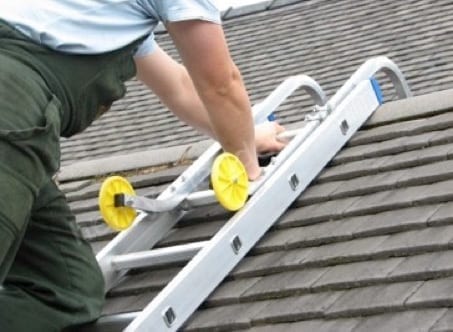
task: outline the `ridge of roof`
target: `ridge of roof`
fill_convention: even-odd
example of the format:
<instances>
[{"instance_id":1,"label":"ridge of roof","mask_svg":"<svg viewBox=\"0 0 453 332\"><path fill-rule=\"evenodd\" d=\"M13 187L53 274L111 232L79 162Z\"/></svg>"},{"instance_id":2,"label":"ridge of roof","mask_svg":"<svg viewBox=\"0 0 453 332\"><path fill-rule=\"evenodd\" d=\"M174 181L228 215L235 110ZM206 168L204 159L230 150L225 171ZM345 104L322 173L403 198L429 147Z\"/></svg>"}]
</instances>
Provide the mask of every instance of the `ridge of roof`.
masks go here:
<instances>
[{"instance_id":1,"label":"ridge of roof","mask_svg":"<svg viewBox=\"0 0 453 332\"><path fill-rule=\"evenodd\" d=\"M267 10L271 9L272 4L276 1L270 0L265 0L260 2L252 4L241 6L237 6L239 7L232 6L228 8L224 11L222 13L222 19L225 20L242 16L248 15ZM291 1L294 2L296 1Z\"/></svg>"},{"instance_id":2,"label":"ridge of roof","mask_svg":"<svg viewBox=\"0 0 453 332\"><path fill-rule=\"evenodd\" d=\"M383 104L379 112L375 112L365 125L369 127L377 126L399 121L429 116L447 111L453 108L452 102L453 98L453 89L448 89L446 90L438 91L423 95L416 96L406 99L401 99L388 103Z\"/></svg>"},{"instance_id":3,"label":"ridge of roof","mask_svg":"<svg viewBox=\"0 0 453 332\"><path fill-rule=\"evenodd\" d=\"M262 0L262 1L250 4L239 6L231 6L222 12L221 16L223 20L227 20L235 18L249 15L254 14L261 12L275 9L303 2L315 2L315 0Z\"/></svg>"}]
</instances>

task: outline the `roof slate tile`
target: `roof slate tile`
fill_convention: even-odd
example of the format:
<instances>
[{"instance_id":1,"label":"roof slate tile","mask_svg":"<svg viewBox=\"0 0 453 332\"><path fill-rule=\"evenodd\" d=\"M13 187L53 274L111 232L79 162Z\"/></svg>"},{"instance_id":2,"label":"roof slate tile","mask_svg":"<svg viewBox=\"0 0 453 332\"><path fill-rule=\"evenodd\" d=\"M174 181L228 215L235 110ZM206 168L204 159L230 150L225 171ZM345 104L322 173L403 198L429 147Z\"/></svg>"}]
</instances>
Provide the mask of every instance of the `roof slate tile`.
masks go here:
<instances>
[{"instance_id":1,"label":"roof slate tile","mask_svg":"<svg viewBox=\"0 0 453 332\"><path fill-rule=\"evenodd\" d=\"M140 311L149 303L151 299L155 297L156 292L142 292L135 295L131 295L120 297L114 297L109 299L103 308L102 313L104 315L109 315L114 314L120 312L124 313Z\"/></svg>"},{"instance_id":2,"label":"roof slate tile","mask_svg":"<svg viewBox=\"0 0 453 332\"><path fill-rule=\"evenodd\" d=\"M412 307L417 307L424 306L428 303L433 306L451 306L453 303L453 278L447 278L445 279L441 279L431 280L425 281L421 287L406 301L406 305Z\"/></svg>"},{"instance_id":3,"label":"roof slate tile","mask_svg":"<svg viewBox=\"0 0 453 332\"><path fill-rule=\"evenodd\" d=\"M253 317L253 324L276 323L286 321L300 320L312 318L317 318L323 315L327 308L328 308L344 294L340 291L326 292L314 294L303 294L303 295L274 300Z\"/></svg>"},{"instance_id":4,"label":"roof slate tile","mask_svg":"<svg viewBox=\"0 0 453 332\"><path fill-rule=\"evenodd\" d=\"M337 265L330 268L328 272L323 275L311 286L315 288L349 288L372 284L376 282L384 280L404 259L402 258L389 258L391 259L379 260L375 260Z\"/></svg>"},{"instance_id":5,"label":"roof slate tile","mask_svg":"<svg viewBox=\"0 0 453 332\"><path fill-rule=\"evenodd\" d=\"M347 291L330 307L326 311L328 315L335 316L348 317L356 315L371 314L389 312L393 311L395 309L402 309L406 300L422 286L423 282L403 282L401 283L394 283L389 285L367 286L369 287L358 288Z\"/></svg>"},{"instance_id":6,"label":"roof slate tile","mask_svg":"<svg viewBox=\"0 0 453 332\"><path fill-rule=\"evenodd\" d=\"M346 163L339 158L335 157L331 163L323 171L316 180L323 183L329 181L336 181L349 179L370 174L370 173L379 171L381 165L392 162L394 162L395 157L380 157L372 158L350 162L347 163L347 167L340 167Z\"/></svg>"},{"instance_id":7,"label":"roof slate tile","mask_svg":"<svg viewBox=\"0 0 453 332\"><path fill-rule=\"evenodd\" d=\"M236 280L227 281L223 283L209 296L209 300L204 304L207 306L218 306L222 305L239 303L244 294L251 288L255 287L255 286L263 277L253 277L251 278L243 278Z\"/></svg>"},{"instance_id":8,"label":"roof slate tile","mask_svg":"<svg viewBox=\"0 0 453 332\"><path fill-rule=\"evenodd\" d=\"M453 204L447 203L446 204L442 204L432 217L428 220L428 224L431 225L441 224L448 223L452 223L453 221Z\"/></svg>"},{"instance_id":9,"label":"roof slate tile","mask_svg":"<svg viewBox=\"0 0 453 332\"><path fill-rule=\"evenodd\" d=\"M444 315L446 311L445 309L426 309L424 310L415 310L411 311L390 313L381 315L366 317L363 320L353 331L356 332L368 332L391 331L405 331L418 332L431 331L430 329L442 315Z\"/></svg>"},{"instance_id":10,"label":"roof slate tile","mask_svg":"<svg viewBox=\"0 0 453 332\"><path fill-rule=\"evenodd\" d=\"M381 244L378 249L384 251L391 253L394 255L406 253L407 254L425 252L444 249L450 245L453 239L453 225L448 226L430 227L420 230L412 230L391 235L384 241Z\"/></svg>"},{"instance_id":11,"label":"roof slate tile","mask_svg":"<svg viewBox=\"0 0 453 332\"><path fill-rule=\"evenodd\" d=\"M351 262L359 260L368 259L371 257L381 254L379 249L381 244L389 237L387 236L375 236L375 237L355 239L348 241L329 244L311 248L307 255L302 261L304 265L311 266L323 266L329 264L337 264L345 262Z\"/></svg>"},{"instance_id":12,"label":"roof slate tile","mask_svg":"<svg viewBox=\"0 0 453 332\"><path fill-rule=\"evenodd\" d=\"M311 225L295 228L291 227L283 230L270 231L259 241L253 250L254 253L276 250L291 249L312 246L318 246L320 245L334 242L345 241L352 239L355 232L362 220L358 218L353 218L349 219L341 219L337 221L331 221L321 222Z\"/></svg>"},{"instance_id":13,"label":"roof slate tile","mask_svg":"<svg viewBox=\"0 0 453 332\"><path fill-rule=\"evenodd\" d=\"M184 329L186 331L194 331L211 330L214 328L219 331L229 331L242 328L247 328L251 326L251 319L267 305L267 302L256 302L253 303L229 305L224 307L201 310L195 313L189 321Z\"/></svg>"},{"instance_id":14,"label":"roof slate tile","mask_svg":"<svg viewBox=\"0 0 453 332\"><path fill-rule=\"evenodd\" d=\"M143 292L156 291L160 290L167 284L170 279L176 275L179 270L176 266L172 268L164 269L153 269L151 273L135 273L127 275L122 283L109 292L109 296L114 297L120 296L126 294L138 294Z\"/></svg>"},{"instance_id":15,"label":"roof slate tile","mask_svg":"<svg viewBox=\"0 0 453 332\"><path fill-rule=\"evenodd\" d=\"M389 275L389 279L408 280L414 280L415 278L420 279L447 276L452 275L453 271L453 251L449 250L448 251L428 253L424 254L406 257Z\"/></svg>"},{"instance_id":16,"label":"roof slate tile","mask_svg":"<svg viewBox=\"0 0 453 332\"><path fill-rule=\"evenodd\" d=\"M354 236L365 236L389 234L411 229L419 229L426 226L430 217L439 209L440 205L426 205L422 206L418 206L401 209L399 209L397 213L393 210L370 215L357 225L354 231Z\"/></svg>"},{"instance_id":17,"label":"roof slate tile","mask_svg":"<svg viewBox=\"0 0 453 332\"><path fill-rule=\"evenodd\" d=\"M398 168L411 167L425 164L426 163L444 160L452 154L453 145L448 144L446 145L442 145L424 148L422 155L418 150L401 153L390 158L385 159L380 166L383 169L393 169Z\"/></svg>"},{"instance_id":18,"label":"roof slate tile","mask_svg":"<svg viewBox=\"0 0 453 332\"><path fill-rule=\"evenodd\" d=\"M449 113L444 113L439 115L435 115L431 118L417 119L409 121L393 123L388 125L371 128L368 130L360 130L348 143L349 146L367 144L372 142L376 142L393 139L402 136L409 136L424 133L422 132L440 130L448 128L452 126L452 120Z\"/></svg>"},{"instance_id":19,"label":"roof slate tile","mask_svg":"<svg viewBox=\"0 0 453 332\"><path fill-rule=\"evenodd\" d=\"M429 331L432 332L447 332L451 331L451 327L453 326L453 309L450 309L445 311L444 315L439 319Z\"/></svg>"},{"instance_id":20,"label":"roof slate tile","mask_svg":"<svg viewBox=\"0 0 453 332\"><path fill-rule=\"evenodd\" d=\"M313 185L309 186L302 194L299 200L302 204L306 205L310 205L324 201L330 198L330 195L334 192L340 187L344 185L344 182L340 181L333 181L331 182L320 183Z\"/></svg>"},{"instance_id":21,"label":"roof slate tile","mask_svg":"<svg viewBox=\"0 0 453 332\"><path fill-rule=\"evenodd\" d=\"M360 321L359 319L348 319L338 318L340 319L322 320L321 319L315 320L307 320L299 322L278 324L269 325L261 326L257 326L247 330L249 332L279 332L283 331L288 332L314 331L331 332L351 332L355 329L353 328L358 325Z\"/></svg>"},{"instance_id":22,"label":"roof slate tile","mask_svg":"<svg viewBox=\"0 0 453 332\"><path fill-rule=\"evenodd\" d=\"M328 201L317 204L305 206L301 209L297 210L296 213L299 213L299 221L294 222L289 219L282 219L278 224L283 225L290 223L294 226L328 220L333 219L337 219L343 215L349 208L349 207L354 205L360 198L358 197L353 197L351 198L347 198ZM293 207L298 207L298 200L293 203Z\"/></svg>"},{"instance_id":23,"label":"roof slate tile","mask_svg":"<svg viewBox=\"0 0 453 332\"><path fill-rule=\"evenodd\" d=\"M304 259L311 251L311 249L284 251L277 251L270 253L261 254L256 256L246 256L233 270L230 274L233 278L251 277L267 275L284 271L300 266L301 263Z\"/></svg>"},{"instance_id":24,"label":"roof slate tile","mask_svg":"<svg viewBox=\"0 0 453 332\"><path fill-rule=\"evenodd\" d=\"M328 268L309 268L296 271L286 271L274 274L261 279L243 293L240 296L240 300L249 302L256 300L261 300L276 297L276 298L290 296L296 293L299 294L310 293L310 289L315 282L327 272Z\"/></svg>"}]
</instances>

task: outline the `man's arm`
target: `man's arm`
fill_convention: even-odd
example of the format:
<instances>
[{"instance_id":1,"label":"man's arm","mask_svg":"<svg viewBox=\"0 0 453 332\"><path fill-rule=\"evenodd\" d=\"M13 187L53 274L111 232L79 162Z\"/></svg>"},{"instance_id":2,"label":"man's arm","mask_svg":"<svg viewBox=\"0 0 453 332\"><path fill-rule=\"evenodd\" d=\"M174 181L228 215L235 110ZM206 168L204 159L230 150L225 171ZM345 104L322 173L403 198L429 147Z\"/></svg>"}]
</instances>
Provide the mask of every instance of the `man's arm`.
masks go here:
<instances>
[{"instance_id":1,"label":"man's arm","mask_svg":"<svg viewBox=\"0 0 453 332\"><path fill-rule=\"evenodd\" d=\"M185 67L178 63L157 46L157 48L149 55L135 58L137 69L137 78L146 84L174 114L178 116L181 120L195 128L200 132L205 134L216 140L217 138L212 130L212 126L206 109L199 96ZM262 124L255 127L255 142L257 153L278 152L285 146L286 142L282 142L277 139L277 134L285 130L276 122Z\"/></svg>"},{"instance_id":2,"label":"man's arm","mask_svg":"<svg viewBox=\"0 0 453 332\"><path fill-rule=\"evenodd\" d=\"M141 57L136 57L135 61L137 69L137 78L147 85L159 98L179 119L198 130L200 132L216 140L218 140L211 129L211 124L206 110L194 87L190 77L184 66L178 63L173 59L158 46L151 54Z\"/></svg>"},{"instance_id":3,"label":"man's arm","mask_svg":"<svg viewBox=\"0 0 453 332\"><path fill-rule=\"evenodd\" d=\"M246 168L250 179L256 179L261 173L258 163L255 144L254 127L249 100L239 71L231 59L223 31L220 25L208 22L192 20L193 21L172 22L167 24L167 28L179 52L184 64L188 71L198 94L207 111L213 134L225 150L238 156Z\"/></svg>"},{"instance_id":4,"label":"man's arm","mask_svg":"<svg viewBox=\"0 0 453 332\"><path fill-rule=\"evenodd\" d=\"M211 128L212 126L209 119L207 111L196 91L192 81L187 71L184 66L178 63L162 50L158 47L149 55L135 58L137 69L137 78L147 85L159 98L179 119L195 128L200 132L216 140L217 140ZM278 140L276 135L284 131L284 128L276 122L269 122L255 126L255 142L257 153L279 152L287 143Z\"/></svg>"}]
</instances>

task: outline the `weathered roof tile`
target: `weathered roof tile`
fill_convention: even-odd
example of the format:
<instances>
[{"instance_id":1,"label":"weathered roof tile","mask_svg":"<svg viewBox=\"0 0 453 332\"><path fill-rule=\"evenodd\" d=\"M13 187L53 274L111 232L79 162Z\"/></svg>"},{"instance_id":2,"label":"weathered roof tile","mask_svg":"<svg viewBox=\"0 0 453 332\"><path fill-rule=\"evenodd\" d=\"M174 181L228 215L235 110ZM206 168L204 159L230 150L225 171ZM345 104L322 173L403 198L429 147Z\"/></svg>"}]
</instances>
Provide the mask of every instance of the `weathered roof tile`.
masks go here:
<instances>
[{"instance_id":1,"label":"weathered roof tile","mask_svg":"<svg viewBox=\"0 0 453 332\"><path fill-rule=\"evenodd\" d=\"M300 320L319 317L336 301L343 295L343 291L335 291L331 292L327 292L312 294L303 294L299 296L289 297L270 301L266 307L253 317L254 324L275 323L293 320Z\"/></svg>"},{"instance_id":2,"label":"weathered roof tile","mask_svg":"<svg viewBox=\"0 0 453 332\"><path fill-rule=\"evenodd\" d=\"M451 330L451 326L453 326L453 310L449 309L449 310L444 311L444 313L434 325L430 330L430 332L446 332L450 330Z\"/></svg>"},{"instance_id":3,"label":"weathered roof tile","mask_svg":"<svg viewBox=\"0 0 453 332\"><path fill-rule=\"evenodd\" d=\"M367 332L390 331L431 331L430 328L435 324L437 320L445 314L446 310L444 309L426 309L424 310L416 310L410 311L389 313L382 315L373 316L364 318L361 323L354 330L354 332Z\"/></svg>"},{"instance_id":4,"label":"weathered roof tile","mask_svg":"<svg viewBox=\"0 0 453 332\"><path fill-rule=\"evenodd\" d=\"M363 314L390 312L395 309L402 309L407 299L413 294L422 286L423 282L403 282L401 283L393 283L389 285L385 285L371 286L344 291L344 294L330 307L326 311L328 315L347 317Z\"/></svg>"},{"instance_id":5,"label":"weathered roof tile","mask_svg":"<svg viewBox=\"0 0 453 332\"><path fill-rule=\"evenodd\" d=\"M450 306L453 302L453 278L447 278L445 279L441 279L431 280L425 281L419 289L411 296L407 299L406 304L408 307L426 306L428 302L430 306Z\"/></svg>"}]
</instances>

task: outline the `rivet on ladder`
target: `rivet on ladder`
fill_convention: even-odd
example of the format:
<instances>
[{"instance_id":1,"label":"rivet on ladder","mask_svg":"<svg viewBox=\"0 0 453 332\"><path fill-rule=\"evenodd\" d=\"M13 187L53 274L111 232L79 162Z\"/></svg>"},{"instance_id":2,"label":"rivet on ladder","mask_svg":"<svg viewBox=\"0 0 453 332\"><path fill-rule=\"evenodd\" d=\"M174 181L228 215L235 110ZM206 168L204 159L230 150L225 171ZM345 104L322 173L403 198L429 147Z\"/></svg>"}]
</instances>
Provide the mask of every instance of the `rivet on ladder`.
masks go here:
<instances>
[{"instance_id":1,"label":"rivet on ladder","mask_svg":"<svg viewBox=\"0 0 453 332\"><path fill-rule=\"evenodd\" d=\"M300 183L298 178L296 174L293 174L289 179L289 184L292 190L295 191L296 191L296 190L299 185L299 183Z\"/></svg>"},{"instance_id":2,"label":"rivet on ladder","mask_svg":"<svg viewBox=\"0 0 453 332\"><path fill-rule=\"evenodd\" d=\"M174 311L171 307L168 307L163 313L163 317L164 321L168 327L172 327L171 326L174 322L176 319L176 315Z\"/></svg>"},{"instance_id":3,"label":"rivet on ladder","mask_svg":"<svg viewBox=\"0 0 453 332\"><path fill-rule=\"evenodd\" d=\"M239 236L236 235L232 240L231 242L231 246L235 254L238 254L242 246L242 243L239 237Z\"/></svg>"},{"instance_id":4,"label":"rivet on ladder","mask_svg":"<svg viewBox=\"0 0 453 332\"><path fill-rule=\"evenodd\" d=\"M349 129L349 125L347 121L348 120L343 120L340 125L340 129L343 135L346 135Z\"/></svg>"}]
</instances>

